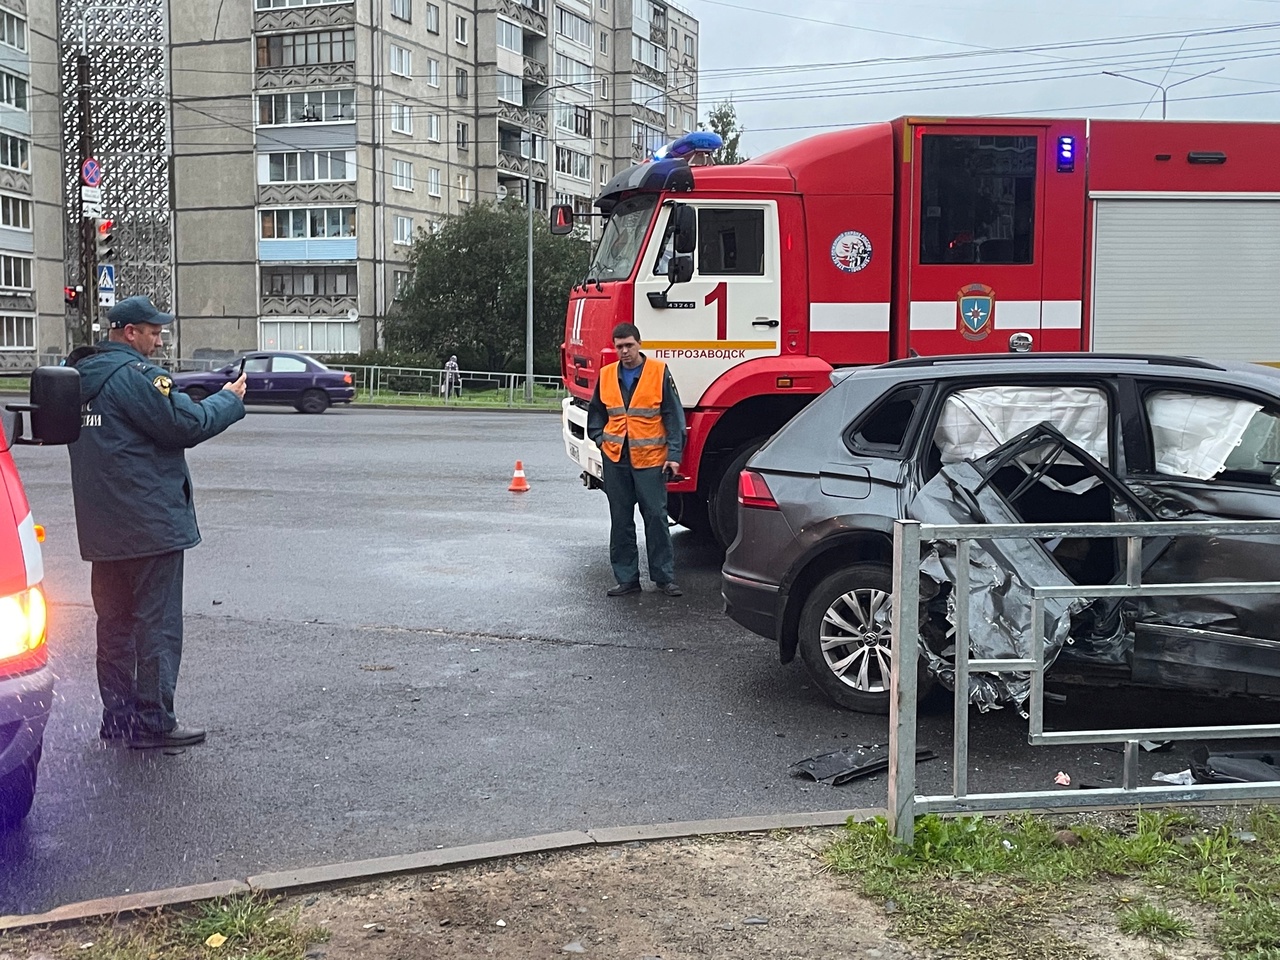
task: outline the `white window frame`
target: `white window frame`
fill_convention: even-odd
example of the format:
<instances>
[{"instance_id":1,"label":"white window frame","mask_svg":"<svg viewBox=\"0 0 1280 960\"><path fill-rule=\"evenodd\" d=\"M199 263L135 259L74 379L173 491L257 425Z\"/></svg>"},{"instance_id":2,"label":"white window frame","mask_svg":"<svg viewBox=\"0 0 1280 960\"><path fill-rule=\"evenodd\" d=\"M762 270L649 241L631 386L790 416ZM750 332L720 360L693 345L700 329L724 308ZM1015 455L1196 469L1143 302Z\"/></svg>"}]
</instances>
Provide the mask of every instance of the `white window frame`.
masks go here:
<instances>
[{"instance_id":1,"label":"white window frame","mask_svg":"<svg viewBox=\"0 0 1280 960\"><path fill-rule=\"evenodd\" d=\"M30 84L27 78L0 70L0 102L16 110L28 111L30 103Z\"/></svg>"},{"instance_id":2,"label":"white window frame","mask_svg":"<svg viewBox=\"0 0 1280 960\"><path fill-rule=\"evenodd\" d=\"M427 192L429 196L438 198L442 195L441 182L441 172L440 168L432 167L427 170Z\"/></svg>"},{"instance_id":3,"label":"white window frame","mask_svg":"<svg viewBox=\"0 0 1280 960\"><path fill-rule=\"evenodd\" d=\"M523 27L515 21L499 16L497 20L497 46L501 49L523 56L524 51L523 34ZM518 46L510 46L503 43L504 33L514 36L514 41Z\"/></svg>"},{"instance_id":4,"label":"white window frame","mask_svg":"<svg viewBox=\"0 0 1280 960\"><path fill-rule=\"evenodd\" d=\"M0 315L0 351L26 352L35 350L35 332L36 318L34 314L6 312ZM25 343L17 342L24 339L30 341Z\"/></svg>"},{"instance_id":5,"label":"white window frame","mask_svg":"<svg viewBox=\"0 0 1280 960\"><path fill-rule=\"evenodd\" d=\"M592 39L591 35L592 21L573 12L563 7L557 6L555 10L555 31L556 35L588 49L592 48Z\"/></svg>"},{"instance_id":6,"label":"white window frame","mask_svg":"<svg viewBox=\"0 0 1280 960\"><path fill-rule=\"evenodd\" d=\"M440 143L440 115L432 113L426 116L427 127L426 132L426 139L430 142Z\"/></svg>"},{"instance_id":7,"label":"white window frame","mask_svg":"<svg viewBox=\"0 0 1280 960\"><path fill-rule=\"evenodd\" d=\"M9 290L30 291L34 289L33 280L34 258L5 253L0 255L0 289Z\"/></svg>"},{"instance_id":8,"label":"white window frame","mask_svg":"<svg viewBox=\"0 0 1280 960\"><path fill-rule=\"evenodd\" d=\"M458 150L469 150L470 146L469 125L466 121L458 121L455 130L455 144Z\"/></svg>"},{"instance_id":9,"label":"white window frame","mask_svg":"<svg viewBox=\"0 0 1280 960\"><path fill-rule=\"evenodd\" d=\"M360 320L316 319L272 317L259 319L259 350L287 350L309 354L360 353ZM326 344L322 349L316 346L316 330L322 327L326 332ZM343 346L340 350L333 350L331 335L336 329ZM299 338L298 333L301 328L306 330L306 338ZM290 333L287 341L282 340L284 328ZM275 343L270 340L270 333L275 333Z\"/></svg>"},{"instance_id":10,"label":"white window frame","mask_svg":"<svg viewBox=\"0 0 1280 960\"><path fill-rule=\"evenodd\" d=\"M690 34L686 34L684 37L684 55L692 58L695 54L695 49L694 36Z\"/></svg>"},{"instance_id":11,"label":"white window frame","mask_svg":"<svg viewBox=\"0 0 1280 960\"><path fill-rule=\"evenodd\" d=\"M590 182L591 175L590 164L591 159L588 155L564 146L557 145L555 149L555 165L557 173L587 182Z\"/></svg>"},{"instance_id":12,"label":"white window frame","mask_svg":"<svg viewBox=\"0 0 1280 960\"><path fill-rule=\"evenodd\" d=\"M436 3L428 2L425 6L424 16L425 26L428 32L437 35L440 33L440 8Z\"/></svg>"},{"instance_id":13,"label":"white window frame","mask_svg":"<svg viewBox=\"0 0 1280 960\"><path fill-rule=\"evenodd\" d=\"M393 270L392 275L392 279L393 299L399 299L406 288L411 285L412 279L412 271Z\"/></svg>"},{"instance_id":14,"label":"white window frame","mask_svg":"<svg viewBox=\"0 0 1280 960\"><path fill-rule=\"evenodd\" d=\"M607 55L609 51L608 47L609 33L607 29L601 28L599 32L599 52L603 55Z\"/></svg>"},{"instance_id":15,"label":"white window frame","mask_svg":"<svg viewBox=\"0 0 1280 960\"><path fill-rule=\"evenodd\" d=\"M497 73L497 99L501 101L523 107L523 78L500 70Z\"/></svg>"},{"instance_id":16,"label":"white window frame","mask_svg":"<svg viewBox=\"0 0 1280 960\"><path fill-rule=\"evenodd\" d=\"M392 172L392 188L409 192L414 192L414 167L413 162L397 158L393 159Z\"/></svg>"},{"instance_id":17,"label":"white window frame","mask_svg":"<svg viewBox=\"0 0 1280 960\"><path fill-rule=\"evenodd\" d=\"M460 15L455 15L455 29L454 38L455 42L461 45L468 45L469 41L469 21L467 17Z\"/></svg>"},{"instance_id":18,"label":"white window frame","mask_svg":"<svg viewBox=\"0 0 1280 960\"><path fill-rule=\"evenodd\" d=\"M407 22L412 22L412 0L390 0L390 13L392 17Z\"/></svg>"},{"instance_id":19,"label":"white window frame","mask_svg":"<svg viewBox=\"0 0 1280 960\"><path fill-rule=\"evenodd\" d=\"M0 226L25 232L32 232L32 202L30 198L8 194L0 194Z\"/></svg>"},{"instance_id":20,"label":"white window frame","mask_svg":"<svg viewBox=\"0 0 1280 960\"><path fill-rule=\"evenodd\" d=\"M25 53L28 49L27 26L27 21L17 14L5 10L0 12L0 43L11 48Z\"/></svg>"},{"instance_id":21,"label":"white window frame","mask_svg":"<svg viewBox=\"0 0 1280 960\"><path fill-rule=\"evenodd\" d=\"M390 125L393 132L412 136L413 128L412 106L407 102L393 101L391 105L391 114Z\"/></svg>"},{"instance_id":22,"label":"white window frame","mask_svg":"<svg viewBox=\"0 0 1280 960\"><path fill-rule=\"evenodd\" d=\"M413 218L402 215L396 215L394 218L394 235L393 244L404 246L412 245L413 235Z\"/></svg>"},{"instance_id":23,"label":"white window frame","mask_svg":"<svg viewBox=\"0 0 1280 960\"><path fill-rule=\"evenodd\" d=\"M258 215L259 239L264 241L277 240L305 240L356 239L358 235L358 225L357 208L353 205L318 205L304 207L296 206L259 208ZM268 237L262 235L262 214L270 214L275 218L286 213L291 217L297 213L301 213L305 232L300 236L280 237L276 229L276 235ZM327 233L319 236L311 234L312 214L318 211L324 211L327 225L329 211L338 211L340 223L348 223L347 210L350 214L351 232L346 234L340 232L337 236L331 236Z\"/></svg>"},{"instance_id":24,"label":"white window frame","mask_svg":"<svg viewBox=\"0 0 1280 960\"><path fill-rule=\"evenodd\" d=\"M30 154L31 150L31 142L28 138L5 132L0 132L0 167L27 172L31 170ZM12 164L7 161L14 152L17 156L18 164Z\"/></svg>"},{"instance_id":25,"label":"white window frame","mask_svg":"<svg viewBox=\"0 0 1280 960\"><path fill-rule=\"evenodd\" d=\"M427 63L427 70L425 78L425 82L429 85L438 88L440 84L439 60L434 58L428 58Z\"/></svg>"},{"instance_id":26,"label":"white window frame","mask_svg":"<svg viewBox=\"0 0 1280 960\"><path fill-rule=\"evenodd\" d=\"M255 116L255 127L297 126L324 123L351 123L356 119L355 104L355 91L353 87L344 87L322 90L299 90L270 92L264 91L258 94L258 109ZM298 97L305 112L313 107L312 101L317 101L322 115L316 119L292 119L292 101ZM261 122L263 101L272 103L272 112L275 113L275 103L279 100L284 102L286 118L282 122L273 115L271 124ZM352 115L330 118L324 114L334 105L342 112L349 106ZM334 104L327 106L324 99L331 94L336 95ZM349 103L344 106L342 94L350 93Z\"/></svg>"},{"instance_id":27,"label":"white window frame","mask_svg":"<svg viewBox=\"0 0 1280 960\"><path fill-rule=\"evenodd\" d=\"M471 178L469 174L461 173L457 175L457 199L459 203L470 203L472 199Z\"/></svg>"},{"instance_id":28,"label":"white window frame","mask_svg":"<svg viewBox=\"0 0 1280 960\"><path fill-rule=\"evenodd\" d=\"M412 80L412 50L394 43L390 43L389 73Z\"/></svg>"},{"instance_id":29,"label":"white window frame","mask_svg":"<svg viewBox=\"0 0 1280 960\"><path fill-rule=\"evenodd\" d=\"M356 150L321 150L317 151L277 151L259 154L259 183L308 183L353 182L356 177ZM344 175L340 177L331 176L335 154L339 156ZM278 162L283 169L284 176L281 180L271 176L271 167ZM312 176L302 177L303 168L310 165ZM288 173L291 166L296 175L289 178ZM325 176L319 175L322 168L327 172Z\"/></svg>"}]
</instances>

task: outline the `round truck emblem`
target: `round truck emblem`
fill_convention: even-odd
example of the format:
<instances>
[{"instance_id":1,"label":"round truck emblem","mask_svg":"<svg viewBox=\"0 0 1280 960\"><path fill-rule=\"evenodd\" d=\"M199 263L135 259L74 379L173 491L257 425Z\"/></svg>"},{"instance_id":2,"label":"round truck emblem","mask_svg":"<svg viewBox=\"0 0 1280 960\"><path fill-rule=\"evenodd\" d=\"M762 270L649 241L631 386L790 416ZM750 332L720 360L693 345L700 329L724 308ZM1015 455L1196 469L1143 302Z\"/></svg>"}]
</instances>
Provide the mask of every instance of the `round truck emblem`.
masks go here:
<instances>
[{"instance_id":1,"label":"round truck emblem","mask_svg":"<svg viewBox=\"0 0 1280 960\"><path fill-rule=\"evenodd\" d=\"M841 233L834 241L831 248L831 258L834 265L843 272L856 273L862 270L870 263L872 256L872 246L870 240L861 232L851 230Z\"/></svg>"}]
</instances>

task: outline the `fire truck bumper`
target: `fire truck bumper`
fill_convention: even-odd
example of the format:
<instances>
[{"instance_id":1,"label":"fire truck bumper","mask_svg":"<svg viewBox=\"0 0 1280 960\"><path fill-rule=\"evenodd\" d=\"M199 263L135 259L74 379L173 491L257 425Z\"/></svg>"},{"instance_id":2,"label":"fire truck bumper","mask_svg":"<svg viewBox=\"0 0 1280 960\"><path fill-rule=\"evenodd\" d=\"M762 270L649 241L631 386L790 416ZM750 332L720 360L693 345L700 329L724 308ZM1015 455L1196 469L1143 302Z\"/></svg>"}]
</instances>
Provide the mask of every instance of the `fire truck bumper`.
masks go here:
<instances>
[{"instance_id":1,"label":"fire truck bumper","mask_svg":"<svg viewBox=\"0 0 1280 960\"><path fill-rule=\"evenodd\" d=\"M593 486L597 486L603 477L602 464L602 455L597 445L586 436L587 412L585 407L575 403L572 398L566 398L562 403L562 435L568 457L582 468L584 475L584 481ZM597 483L591 484L587 477L593 477Z\"/></svg>"}]
</instances>

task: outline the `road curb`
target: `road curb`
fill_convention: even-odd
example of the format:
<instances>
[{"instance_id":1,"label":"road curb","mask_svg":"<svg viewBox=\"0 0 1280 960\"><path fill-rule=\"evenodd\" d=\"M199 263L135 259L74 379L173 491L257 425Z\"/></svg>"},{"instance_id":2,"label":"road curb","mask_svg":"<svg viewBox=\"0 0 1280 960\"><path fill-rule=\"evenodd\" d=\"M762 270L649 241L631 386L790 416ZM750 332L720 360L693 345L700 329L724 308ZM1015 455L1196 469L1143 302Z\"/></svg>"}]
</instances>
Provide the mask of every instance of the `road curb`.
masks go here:
<instances>
[{"instance_id":1,"label":"road curb","mask_svg":"<svg viewBox=\"0 0 1280 960\"><path fill-rule=\"evenodd\" d=\"M242 880L230 880L98 899L63 905L41 914L0 916L0 932L110 917L254 892L283 894L306 889L369 881L399 875L464 866L528 854L625 843L803 828L841 826L850 819L863 820L885 815L881 808L847 810L650 824L553 833L381 858L354 861L255 875Z\"/></svg>"},{"instance_id":2,"label":"road curb","mask_svg":"<svg viewBox=\"0 0 1280 960\"><path fill-rule=\"evenodd\" d=\"M403 410L419 413L454 413L469 412L532 414L561 414L560 408L533 409L517 407L479 406L432 406L405 404L385 404L352 402L342 405L354 409Z\"/></svg>"}]
</instances>

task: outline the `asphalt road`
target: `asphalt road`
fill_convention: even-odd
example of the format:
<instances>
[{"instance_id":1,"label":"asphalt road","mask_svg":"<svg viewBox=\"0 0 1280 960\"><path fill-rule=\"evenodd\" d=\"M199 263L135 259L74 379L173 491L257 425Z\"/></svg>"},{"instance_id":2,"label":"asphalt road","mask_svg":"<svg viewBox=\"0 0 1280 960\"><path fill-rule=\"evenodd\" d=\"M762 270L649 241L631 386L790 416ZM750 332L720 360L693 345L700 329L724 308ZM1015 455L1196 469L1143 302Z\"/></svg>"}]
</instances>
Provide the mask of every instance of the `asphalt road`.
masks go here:
<instances>
[{"instance_id":1,"label":"asphalt road","mask_svg":"<svg viewBox=\"0 0 1280 960\"><path fill-rule=\"evenodd\" d=\"M173 756L100 745L87 565L77 557L66 452L26 447L15 451L38 522L44 523L53 656L59 679L35 809L23 828L0 840L0 913L35 912L69 901L317 864L569 829L884 804L884 776L833 789L788 777L791 762L845 745L886 743L886 720L834 710L808 682L799 663L780 667L773 646L731 623L721 614L717 555L686 532L676 533L677 564L686 596L608 599L607 510L602 493L585 491L560 447L558 419L540 414L335 410L318 417L262 409L190 455L204 544L187 555L187 640L177 702L182 720L210 728L209 742ZM1049 788L1058 769L1094 783L1119 776L1120 756L1096 748L1030 749L1022 719L1007 711L974 718L971 789ZM1261 721L1274 709L1125 691L1078 691L1051 715L1056 724ZM944 756L919 768L923 790L940 793L949 782L950 710L946 704L923 719L921 741ZM1185 769L1185 751L1144 757L1144 771ZM533 490L519 495L506 491L516 458L523 460Z\"/></svg>"}]
</instances>

